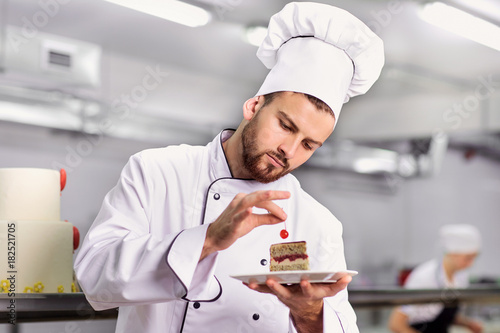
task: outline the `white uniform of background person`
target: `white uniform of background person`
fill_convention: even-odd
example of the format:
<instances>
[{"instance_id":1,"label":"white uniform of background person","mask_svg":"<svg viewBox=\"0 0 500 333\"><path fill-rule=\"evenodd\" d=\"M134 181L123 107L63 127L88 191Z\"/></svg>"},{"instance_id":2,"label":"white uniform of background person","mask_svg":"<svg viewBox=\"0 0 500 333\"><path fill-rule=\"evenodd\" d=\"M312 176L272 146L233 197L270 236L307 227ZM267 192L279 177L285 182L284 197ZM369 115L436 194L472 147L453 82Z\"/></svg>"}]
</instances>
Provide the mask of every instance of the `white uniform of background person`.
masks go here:
<instances>
[{"instance_id":1,"label":"white uniform of background person","mask_svg":"<svg viewBox=\"0 0 500 333\"><path fill-rule=\"evenodd\" d=\"M407 289L435 289L458 288L467 288L469 285L469 275L467 271L460 271L455 273L453 282L448 280L445 275L444 269L442 264L442 260L434 259L420 265L411 272L404 286ZM434 303L422 305L405 305L400 308L408 316L410 324L432 321L440 314L444 307L444 303ZM442 295L450 300L455 298L453 292Z\"/></svg>"},{"instance_id":2,"label":"white uniform of background person","mask_svg":"<svg viewBox=\"0 0 500 333\"><path fill-rule=\"evenodd\" d=\"M302 190L297 180L289 174L269 184L233 178L222 145L234 132L224 131L205 147L184 145L143 151L133 156L123 170L117 185L108 194L94 223L86 236L75 262L77 277L91 305L98 310L120 307L116 332L211 332L215 333L254 332L296 332L287 309L274 295L253 291L229 275L269 272L269 249L271 244L283 242L279 235L284 224L257 227L226 249L212 254L199 262L208 225L217 219L238 193L251 193L258 190L287 190L292 194L290 199L275 202L287 213L286 227L290 236L286 241L307 241L311 270L320 271L346 270L340 222L324 207ZM379 76L383 63L383 43L362 23L347 12L331 6L309 3L291 3L271 19L268 37L259 50L261 60L272 69L256 96L278 91L292 91L308 93L324 101L334 112L337 120L343 103L353 96L366 92ZM324 299L324 332L358 332L355 314L347 299L347 291L343 290L335 296ZM314 61L308 58L310 53L314 55Z\"/></svg>"},{"instance_id":3,"label":"white uniform of background person","mask_svg":"<svg viewBox=\"0 0 500 333\"><path fill-rule=\"evenodd\" d=\"M481 238L479 232L473 225L456 224L442 226L439 233L440 243L443 253L443 257L423 263L418 266L412 271L407 280L404 287L408 289L444 289L441 300L447 303L440 302L420 305L406 305L401 307L400 311L406 315L408 324L417 327L426 332L436 332L437 328L430 329L432 327L444 327L448 325L456 324L473 323L465 317L458 314L458 304L456 304L456 291L446 289L468 288L469 284L469 274L466 268L472 264L473 258L479 253L481 245ZM456 260L465 260L463 259L449 259L454 255L472 257L464 263L460 263L463 267L455 267L451 276L447 276L445 265L445 261ZM479 330L479 326L474 324L475 328ZM457 320L458 316L463 320ZM448 310L448 314L443 313ZM446 328L441 328L438 330L443 330Z\"/></svg>"}]
</instances>

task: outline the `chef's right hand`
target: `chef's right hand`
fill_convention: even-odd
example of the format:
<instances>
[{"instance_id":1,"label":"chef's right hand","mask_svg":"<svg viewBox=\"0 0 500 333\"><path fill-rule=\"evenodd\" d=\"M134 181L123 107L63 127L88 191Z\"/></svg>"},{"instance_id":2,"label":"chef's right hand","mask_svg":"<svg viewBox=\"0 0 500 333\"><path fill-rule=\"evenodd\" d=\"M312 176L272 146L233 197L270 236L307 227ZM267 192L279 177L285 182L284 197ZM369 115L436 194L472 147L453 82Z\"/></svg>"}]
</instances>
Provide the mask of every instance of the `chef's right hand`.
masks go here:
<instances>
[{"instance_id":1,"label":"chef's right hand","mask_svg":"<svg viewBox=\"0 0 500 333\"><path fill-rule=\"evenodd\" d=\"M202 253L200 257L200 261L210 254L217 251L223 250L229 247L239 238L245 235L258 226L276 224L285 221L288 215L277 205L272 200L288 199L291 193L287 191L257 191L249 194L241 193L237 194L228 206L218 218L212 223L208 227L205 241ZM268 211L268 214L255 214L251 212L253 207L263 208Z\"/></svg>"}]
</instances>

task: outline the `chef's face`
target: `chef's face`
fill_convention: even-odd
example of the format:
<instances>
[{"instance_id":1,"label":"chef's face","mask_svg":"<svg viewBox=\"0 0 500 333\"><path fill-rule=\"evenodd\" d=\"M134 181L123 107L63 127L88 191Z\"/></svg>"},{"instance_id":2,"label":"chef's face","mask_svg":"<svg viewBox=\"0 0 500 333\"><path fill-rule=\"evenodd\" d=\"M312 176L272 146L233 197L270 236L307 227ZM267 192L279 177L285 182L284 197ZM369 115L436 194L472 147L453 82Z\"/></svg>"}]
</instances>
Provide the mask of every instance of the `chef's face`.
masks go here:
<instances>
[{"instance_id":1,"label":"chef's face","mask_svg":"<svg viewBox=\"0 0 500 333\"><path fill-rule=\"evenodd\" d=\"M478 254L476 253L460 254L462 253L452 253L448 254L452 259L456 270L462 270L467 268L471 266L476 258Z\"/></svg>"},{"instance_id":2,"label":"chef's face","mask_svg":"<svg viewBox=\"0 0 500 333\"><path fill-rule=\"evenodd\" d=\"M306 96L300 93L283 92L275 96L272 102L263 106L265 99L261 96L255 106L255 112L247 117L248 123L242 131L243 164L252 178L263 183L275 181L301 165L309 159L316 149L320 147L333 131L335 120L332 114L324 110L319 110L310 102Z\"/></svg>"}]
</instances>

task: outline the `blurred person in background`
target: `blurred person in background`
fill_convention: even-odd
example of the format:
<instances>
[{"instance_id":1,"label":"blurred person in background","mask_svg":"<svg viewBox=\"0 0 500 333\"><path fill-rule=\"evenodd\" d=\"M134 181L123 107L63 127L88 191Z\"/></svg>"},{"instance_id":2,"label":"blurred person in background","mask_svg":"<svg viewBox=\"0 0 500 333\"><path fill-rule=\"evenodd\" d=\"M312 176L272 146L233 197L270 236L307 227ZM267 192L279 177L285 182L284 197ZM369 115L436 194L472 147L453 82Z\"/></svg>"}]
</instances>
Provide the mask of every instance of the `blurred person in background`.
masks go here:
<instances>
[{"instance_id":1,"label":"blurred person in background","mask_svg":"<svg viewBox=\"0 0 500 333\"><path fill-rule=\"evenodd\" d=\"M469 273L465 270L472 265L479 252L481 244L481 237L479 232L474 226L465 224L444 225L439 232L441 245L444 252L443 258L428 261L416 267L410 274L404 285L405 289L432 289L467 288L469 284ZM455 302L441 302L421 305L405 305L394 309L389 319L389 329L396 333L411 333L415 332L438 333L446 333L453 324L464 327L475 333L483 332L482 324L459 313L459 305Z\"/></svg>"}]
</instances>

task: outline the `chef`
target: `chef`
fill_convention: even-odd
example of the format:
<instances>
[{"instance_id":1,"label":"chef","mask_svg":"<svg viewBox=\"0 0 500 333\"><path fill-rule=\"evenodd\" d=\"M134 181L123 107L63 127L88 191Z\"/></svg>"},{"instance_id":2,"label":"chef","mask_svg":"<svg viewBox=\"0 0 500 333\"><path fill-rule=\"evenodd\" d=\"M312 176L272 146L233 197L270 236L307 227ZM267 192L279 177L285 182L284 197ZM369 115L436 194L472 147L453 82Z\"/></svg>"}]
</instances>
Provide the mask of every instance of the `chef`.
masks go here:
<instances>
[{"instance_id":1,"label":"chef","mask_svg":"<svg viewBox=\"0 0 500 333\"><path fill-rule=\"evenodd\" d=\"M108 193L75 261L75 272L88 301L97 310L119 307L116 332L211 332L215 333L254 332L358 332L355 314L348 301L346 287L352 278L347 276L331 284L315 284L305 280L293 285L282 285L269 278L265 285L245 284L231 276L247 274L265 274L269 272L269 249L271 244L285 241L307 241L311 271L337 271L346 269L342 237L342 225L326 208L301 189L299 182L289 172L303 164L328 138L338 121L341 107L349 98L366 92L378 78L384 61L382 41L360 21L346 11L327 5L312 3L290 3L270 19L267 37L256 54L270 70L258 93L243 104L243 119L237 130L224 130L206 146L181 145L143 151L132 156L122 172L117 185ZM288 237L281 232L286 227Z\"/></svg>"},{"instance_id":2,"label":"chef","mask_svg":"<svg viewBox=\"0 0 500 333\"><path fill-rule=\"evenodd\" d=\"M481 240L480 234L476 227L466 224L450 224L442 227L439 233L444 255L441 259L428 261L416 267L409 276L405 284L405 288L412 289L432 289L467 288L469 279L466 269L472 265L480 250ZM389 320L389 327L392 332L407 332L446 333L451 325L458 325L467 328L472 332L477 333L482 332L482 325L476 321L470 319L459 313L459 307L451 291L449 295L444 294L443 302L420 305L405 305L394 310Z\"/></svg>"}]
</instances>

